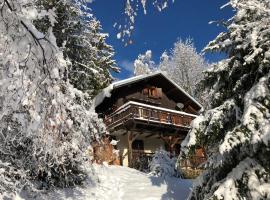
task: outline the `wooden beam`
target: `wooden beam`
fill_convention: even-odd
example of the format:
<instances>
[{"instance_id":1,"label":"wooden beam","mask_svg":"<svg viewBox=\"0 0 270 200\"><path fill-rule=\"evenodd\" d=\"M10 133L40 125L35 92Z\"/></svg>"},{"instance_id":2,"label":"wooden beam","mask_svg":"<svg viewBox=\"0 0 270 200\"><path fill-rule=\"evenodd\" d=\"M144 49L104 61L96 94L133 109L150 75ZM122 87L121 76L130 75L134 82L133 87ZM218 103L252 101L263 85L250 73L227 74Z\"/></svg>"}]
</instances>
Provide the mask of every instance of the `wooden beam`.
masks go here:
<instances>
[{"instance_id":1,"label":"wooden beam","mask_svg":"<svg viewBox=\"0 0 270 200\"><path fill-rule=\"evenodd\" d=\"M136 118L135 123L139 125L144 125L146 128L147 130L147 127L152 129L151 130L168 129L168 128L172 130L179 130L186 131L190 129L183 126L176 126L172 124L168 124L160 123L159 121L155 121L148 124L148 121L144 121L139 119L137 119Z\"/></svg>"},{"instance_id":2,"label":"wooden beam","mask_svg":"<svg viewBox=\"0 0 270 200\"><path fill-rule=\"evenodd\" d=\"M182 139L178 136L164 136L162 135L160 136L163 141L169 146L169 151L172 155L173 151L173 147Z\"/></svg>"},{"instance_id":3,"label":"wooden beam","mask_svg":"<svg viewBox=\"0 0 270 200\"><path fill-rule=\"evenodd\" d=\"M176 90L176 88L173 88L171 89L167 92L166 93L167 95Z\"/></svg>"},{"instance_id":4,"label":"wooden beam","mask_svg":"<svg viewBox=\"0 0 270 200\"><path fill-rule=\"evenodd\" d=\"M136 137L137 139L140 134L134 134L133 132L132 139L132 143L135 139L136 141Z\"/></svg>"},{"instance_id":5,"label":"wooden beam","mask_svg":"<svg viewBox=\"0 0 270 200\"><path fill-rule=\"evenodd\" d=\"M128 131L127 134L128 149L128 166L131 167L132 167L132 162L131 164L132 160L132 134L134 134L130 131Z\"/></svg>"},{"instance_id":6,"label":"wooden beam","mask_svg":"<svg viewBox=\"0 0 270 200\"><path fill-rule=\"evenodd\" d=\"M149 138L155 135L158 135L153 133L151 135L150 133L147 137L146 135L146 138Z\"/></svg>"},{"instance_id":7,"label":"wooden beam","mask_svg":"<svg viewBox=\"0 0 270 200\"><path fill-rule=\"evenodd\" d=\"M175 145L176 144L180 141L180 137L176 137L174 138L173 139L171 144L171 148L173 148Z\"/></svg>"},{"instance_id":8,"label":"wooden beam","mask_svg":"<svg viewBox=\"0 0 270 200\"><path fill-rule=\"evenodd\" d=\"M139 134L139 136L143 137L147 136L147 132L145 132L142 130L140 130L138 134Z\"/></svg>"},{"instance_id":9,"label":"wooden beam","mask_svg":"<svg viewBox=\"0 0 270 200\"><path fill-rule=\"evenodd\" d=\"M131 131L127 131L128 148L128 165L129 167L133 167L132 164L133 157L132 146L133 141L139 136L138 132L137 134Z\"/></svg>"}]
</instances>

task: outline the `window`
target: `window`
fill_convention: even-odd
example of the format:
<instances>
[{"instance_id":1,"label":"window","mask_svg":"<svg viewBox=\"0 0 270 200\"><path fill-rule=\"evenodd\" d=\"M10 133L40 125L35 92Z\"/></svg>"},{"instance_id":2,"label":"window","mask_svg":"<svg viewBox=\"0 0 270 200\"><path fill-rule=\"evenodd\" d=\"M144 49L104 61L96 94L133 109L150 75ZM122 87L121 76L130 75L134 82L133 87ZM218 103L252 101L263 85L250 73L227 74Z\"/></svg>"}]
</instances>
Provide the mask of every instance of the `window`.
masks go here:
<instances>
[{"instance_id":1,"label":"window","mask_svg":"<svg viewBox=\"0 0 270 200\"><path fill-rule=\"evenodd\" d=\"M135 150L144 150L144 145L143 140L134 140L132 144L132 149Z\"/></svg>"},{"instance_id":2,"label":"window","mask_svg":"<svg viewBox=\"0 0 270 200\"><path fill-rule=\"evenodd\" d=\"M151 97L157 98L158 96L157 95L157 91L155 87L152 87L148 89L148 96Z\"/></svg>"},{"instance_id":3,"label":"window","mask_svg":"<svg viewBox=\"0 0 270 200\"><path fill-rule=\"evenodd\" d=\"M145 88L143 91L143 94L146 95L148 95L148 97L155 98L161 98L162 96L162 88L152 87L147 87L149 88Z\"/></svg>"}]
</instances>

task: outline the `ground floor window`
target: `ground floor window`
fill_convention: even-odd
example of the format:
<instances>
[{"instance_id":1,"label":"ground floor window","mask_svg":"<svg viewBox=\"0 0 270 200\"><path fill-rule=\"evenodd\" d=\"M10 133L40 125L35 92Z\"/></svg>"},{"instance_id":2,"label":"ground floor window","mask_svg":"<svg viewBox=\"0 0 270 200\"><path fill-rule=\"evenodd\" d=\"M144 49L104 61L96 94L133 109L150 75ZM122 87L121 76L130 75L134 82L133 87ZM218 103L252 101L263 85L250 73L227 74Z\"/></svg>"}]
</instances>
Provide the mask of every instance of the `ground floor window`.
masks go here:
<instances>
[{"instance_id":1,"label":"ground floor window","mask_svg":"<svg viewBox=\"0 0 270 200\"><path fill-rule=\"evenodd\" d=\"M134 140L132 144L132 149L135 150L144 150L144 144L143 140Z\"/></svg>"}]
</instances>

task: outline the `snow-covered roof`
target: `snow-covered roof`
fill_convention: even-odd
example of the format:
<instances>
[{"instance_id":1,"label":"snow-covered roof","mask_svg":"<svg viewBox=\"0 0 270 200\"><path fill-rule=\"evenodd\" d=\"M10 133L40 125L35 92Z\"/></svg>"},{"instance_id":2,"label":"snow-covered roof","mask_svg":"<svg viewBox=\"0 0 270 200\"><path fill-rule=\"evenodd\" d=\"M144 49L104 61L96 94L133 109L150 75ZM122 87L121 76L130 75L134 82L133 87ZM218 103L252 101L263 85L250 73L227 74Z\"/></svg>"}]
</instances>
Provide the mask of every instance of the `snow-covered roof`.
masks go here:
<instances>
[{"instance_id":1,"label":"snow-covered roof","mask_svg":"<svg viewBox=\"0 0 270 200\"><path fill-rule=\"evenodd\" d=\"M119 81L113 83L101 91L94 99L93 105L94 107L95 108L103 102L106 97L111 97L111 91L117 88L123 87L123 86L131 84L146 79L159 75L163 76L165 78L171 83L178 89L188 97L197 105L201 108L204 107L197 101L196 101L194 97L193 97L189 94L182 88L173 81L166 76L163 72L159 71L156 72L144 75L141 75L133 77Z\"/></svg>"}]
</instances>

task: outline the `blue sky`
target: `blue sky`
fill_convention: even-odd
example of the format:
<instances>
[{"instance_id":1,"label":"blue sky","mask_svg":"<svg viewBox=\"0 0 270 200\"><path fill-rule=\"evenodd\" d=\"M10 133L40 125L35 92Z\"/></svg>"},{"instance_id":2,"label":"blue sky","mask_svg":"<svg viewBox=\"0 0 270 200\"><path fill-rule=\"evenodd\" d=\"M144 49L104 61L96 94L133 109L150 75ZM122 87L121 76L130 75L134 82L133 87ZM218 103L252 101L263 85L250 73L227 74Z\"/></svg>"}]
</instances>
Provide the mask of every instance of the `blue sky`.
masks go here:
<instances>
[{"instance_id":1,"label":"blue sky","mask_svg":"<svg viewBox=\"0 0 270 200\"><path fill-rule=\"evenodd\" d=\"M133 44L125 47L123 42L122 42L116 37L118 30L113 27L113 23L119 23L123 22L125 15L123 14L124 10L124 4L125 0L95 0L91 5L94 14L101 22L104 32L110 35L107 42L113 46L115 50L115 59L120 67L122 68L122 72L113 76L119 79L123 79L132 75L132 64L139 54L143 53L147 50L152 50L153 58L155 62L158 62L160 56L164 50L169 50L173 47L173 43L179 38L185 39L189 37L193 38L196 49L199 52L224 29L214 24L209 24L209 21L227 19L232 16L232 10L228 7L221 10L220 7L225 4L228 0L177 0L161 13L151 6L151 0L147 0L147 15L144 15L142 9L138 14L135 24L135 30L132 36ZM204 56L209 62L213 62L222 58L224 56L217 54L209 54L209 53Z\"/></svg>"}]
</instances>

